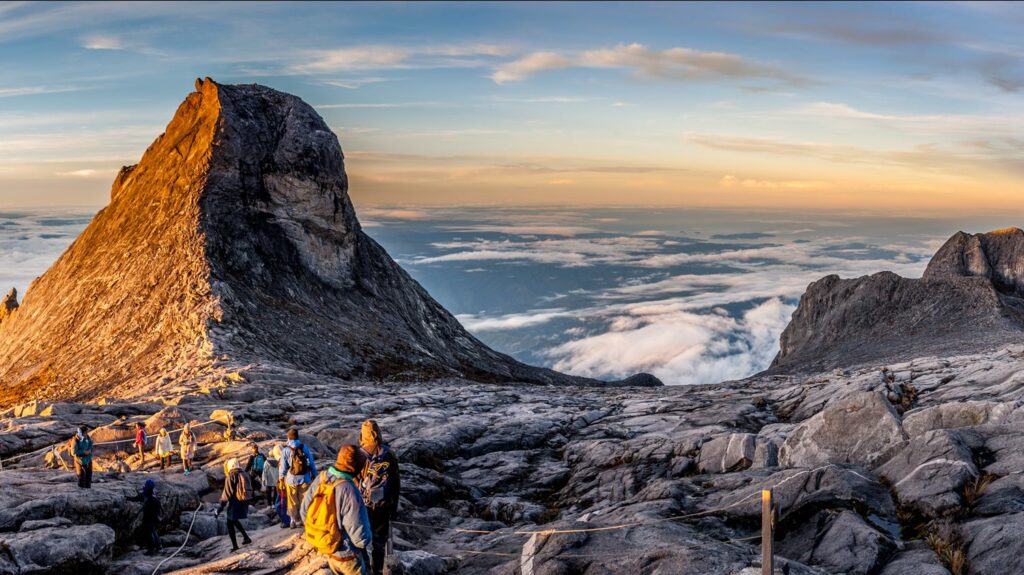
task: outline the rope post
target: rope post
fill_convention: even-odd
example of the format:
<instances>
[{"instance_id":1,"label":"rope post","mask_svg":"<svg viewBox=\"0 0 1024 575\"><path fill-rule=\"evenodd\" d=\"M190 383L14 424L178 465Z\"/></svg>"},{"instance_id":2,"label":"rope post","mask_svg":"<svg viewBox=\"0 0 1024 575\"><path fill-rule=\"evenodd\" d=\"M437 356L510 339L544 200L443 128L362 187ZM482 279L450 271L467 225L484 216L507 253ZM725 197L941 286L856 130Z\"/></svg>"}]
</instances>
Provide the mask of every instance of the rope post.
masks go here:
<instances>
[{"instance_id":1,"label":"rope post","mask_svg":"<svg viewBox=\"0 0 1024 575\"><path fill-rule=\"evenodd\" d=\"M773 550L774 528L774 517L773 494L771 490L761 490L762 510L762 575L774 575L774 555Z\"/></svg>"}]
</instances>

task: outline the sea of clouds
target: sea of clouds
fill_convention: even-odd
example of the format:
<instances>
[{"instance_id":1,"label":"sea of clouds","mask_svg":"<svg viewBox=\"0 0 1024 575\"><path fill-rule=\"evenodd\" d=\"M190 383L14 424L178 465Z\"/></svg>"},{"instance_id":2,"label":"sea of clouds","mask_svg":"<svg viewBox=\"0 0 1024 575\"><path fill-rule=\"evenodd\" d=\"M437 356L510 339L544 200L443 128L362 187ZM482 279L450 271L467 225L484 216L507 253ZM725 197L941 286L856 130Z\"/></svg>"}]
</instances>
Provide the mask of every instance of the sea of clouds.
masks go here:
<instances>
[{"instance_id":1,"label":"sea of clouds","mask_svg":"<svg viewBox=\"0 0 1024 575\"><path fill-rule=\"evenodd\" d=\"M853 277L889 270L908 277L919 277L932 253L956 229L947 222L917 219L634 208L573 209L485 207L459 208L404 208L364 207L357 209L364 228L473 333L487 343L522 360L581 375L614 379L642 371L651 372L668 384L698 384L741 378L767 368L778 349L778 339L807 284L829 274ZM95 209L0 210L0 292L14 286L23 294L30 282L56 260L88 222Z\"/></svg>"}]
</instances>

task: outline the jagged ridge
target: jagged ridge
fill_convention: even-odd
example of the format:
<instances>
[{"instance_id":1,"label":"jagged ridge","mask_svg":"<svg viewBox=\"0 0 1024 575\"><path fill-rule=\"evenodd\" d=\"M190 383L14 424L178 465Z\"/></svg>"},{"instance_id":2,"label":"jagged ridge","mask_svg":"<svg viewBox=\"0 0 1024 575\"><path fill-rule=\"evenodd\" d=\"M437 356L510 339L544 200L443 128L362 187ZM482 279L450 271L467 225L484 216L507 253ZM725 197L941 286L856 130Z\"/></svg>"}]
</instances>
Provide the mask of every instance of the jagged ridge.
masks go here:
<instances>
[{"instance_id":1,"label":"jagged ridge","mask_svg":"<svg viewBox=\"0 0 1024 575\"><path fill-rule=\"evenodd\" d=\"M780 350L768 372L805 372L937 354L951 355L978 352L1024 339L1024 232L1016 227L980 234L955 233L931 259L922 278L912 279L885 272L853 279L842 279L832 274L809 285L780 339Z\"/></svg>"}]
</instances>

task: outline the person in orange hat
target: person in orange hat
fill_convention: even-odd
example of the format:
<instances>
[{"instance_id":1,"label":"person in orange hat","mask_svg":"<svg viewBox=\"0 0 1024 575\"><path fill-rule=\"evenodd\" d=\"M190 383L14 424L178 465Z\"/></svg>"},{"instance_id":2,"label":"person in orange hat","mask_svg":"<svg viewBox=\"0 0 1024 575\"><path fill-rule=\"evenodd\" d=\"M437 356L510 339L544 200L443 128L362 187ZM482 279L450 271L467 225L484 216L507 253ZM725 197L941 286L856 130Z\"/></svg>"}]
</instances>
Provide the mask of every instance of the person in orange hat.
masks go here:
<instances>
[{"instance_id":1,"label":"person in orange hat","mask_svg":"<svg viewBox=\"0 0 1024 575\"><path fill-rule=\"evenodd\" d=\"M302 502L301 510L306 541L328 558L328 564L332 572L339 575L369 575L367 550L372 544L372 533L366 508L358 487L359 478L366 465L365 457L360 448L354 445L343 445L339 450L335 463L314 479Z\"/></svg>"}]
</instances>

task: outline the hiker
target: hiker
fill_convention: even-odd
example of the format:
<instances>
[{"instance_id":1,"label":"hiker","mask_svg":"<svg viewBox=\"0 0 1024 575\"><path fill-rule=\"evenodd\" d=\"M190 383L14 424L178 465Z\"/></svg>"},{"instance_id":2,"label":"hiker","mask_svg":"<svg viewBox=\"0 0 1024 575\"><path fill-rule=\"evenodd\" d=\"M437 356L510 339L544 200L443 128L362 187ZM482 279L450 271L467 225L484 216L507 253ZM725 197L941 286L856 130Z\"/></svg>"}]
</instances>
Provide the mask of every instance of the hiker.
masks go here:
<instances>
[{"instance_id":1,"label":"hiker","mask_svg":"<svg viewBox=\"0 0 1024 575\"><path fill-rule=\"evenodd\" d=\"M135 440L133 445L137 448L137 452L140 459L139 467L142 468L145 462L145 443L147 439L147 436L143 422L136 422L135 426L136 428Z\"/></svg>"},{"instance_id":2,"label":"hiker","mask_svg":"<svg viewBox=\"0 0 1024 575\"><path fill-rule=\"evenodd\" d=\"M309 448L299 441L297 428L290 428L287 433L288 441L282 451L279 467L280 482L284 485L283 492L287 499L287 509L291 520L288 527L297 528L302 525L302 518L300 508L310 483L317 472L313 455Z\"/></svg>"},{"instance_id":3,"label":"hiker","mask_svg":"<svg viewBox=\"0 0 1024 575\"><path fill-rule=\"evenodd\" d=\"M277 486L279 478L278 462L277 457L280 457L280 449L275 446L270 452L270 456L266 461L263 467L261 479L265 493L267 504L269 506L274 506L277 498Z\"/></svg>"},{"instance_id":4,"label":"hiker","mask_svg":"<svg viewBox=\"0 0 1024 575\"><path fill-rule=\"evenodd\" d=\"M76 434L73 440L72 451L74 458L76 475L78 476L78 486L81 488L91 488L92 474L93 442L87 433L84 426L80 426L77 430Z\"/></svg>"},{"instance_id":5,"label":"hiker","mask_svg":"<svg viewBox=\"0 0 1024 575\"><path fill-rule=\"evenodd\" d=\"M248 506L252 496L252 490L250 478L240 467L237 459L233 458L227 461L225 465L226 476L222 493L220 499L220 505L215 514L217 517L227 506L227 527L232 546L232 551L237 551L239 548L236 537L236 529L241 532L243 539L242 545L247 545L252 542L242 525L240 520L247 518Z\"/></svg>"},{"instance_id":6,"label":"hiker","mask_svg":"<svg viewBox=\"0 0 1024 575\"><path fill-rule=\"evenodd\" d=\"M192 432L190 423L186 423L183 428L179 440L180 452L183 466L184 474L189 476L191 469L192 460L195 456L196 440L194 433Z\"/></svg>"},{"instance_id":7,"label":"hiker","mask_svg":"<svg viewBox=\"0 0 1024 575\"><path fill-rule=\"evenodd\" d=\"M129 498L130 501L142 501L142 522L140 527L144 542L147 547L146 555L155 555L162 547L158 532L161 512L161 505L155 494L155 480L147 479L144 484L141 495Z\"/></svg>"},{"instance_id":8,"label":"hiker","mask_svg":"<svg viewBox=\"0 0 1024 575\"><path fill-rule=\"evenodd\" d=\"M171 465L171 460L173 452L173 446L170 435L167 432L166 428L160 428L155 444L155 452L160 461L160 469L162 470Z\"/></svg>"},{"instance_id":9,"label":"hiker","mask_svg":"<svg viewBox=\"0 0 1024 575\"><path fill-rule=\"evenodd\" d=\"M262 492L262 477L266 462L266 458L260 451L257 443L253 442L250 445L250 456L247 461L245 468L246 473L251 477L253 485L253 492Z\"/></svg>"},{"instance_id":10,"label":"hiker","mask_svg":"<svg viewBox=\"0 0 1024 575\"><path fill-rule=\"evenodd\" d=\"M343 445L339 451L334 465L317 475L302 503L301 512L305 520L305 537L310 544L328 557L328 564L332 572L341 575L369 575L367 551L373 538L366 509L357 484L359 476L366 464L362 451L356 445Z\"/></svg>"},{"instance_id":11,"label":"hiker","mask_svg":"<svg viewBox=\"0 0 1024 575\"><path fill-rule=\"evenodd\" d=\"M360 480L360 490L368 512L372 533L372 575L382 575L387 545L390 535L391 521L396 518L399 500L400 482L398 458L384 441L379 426L375 420L365 420L361 426L360 444L366 458L366 467Z\"/></svg>"}]
</instances>

